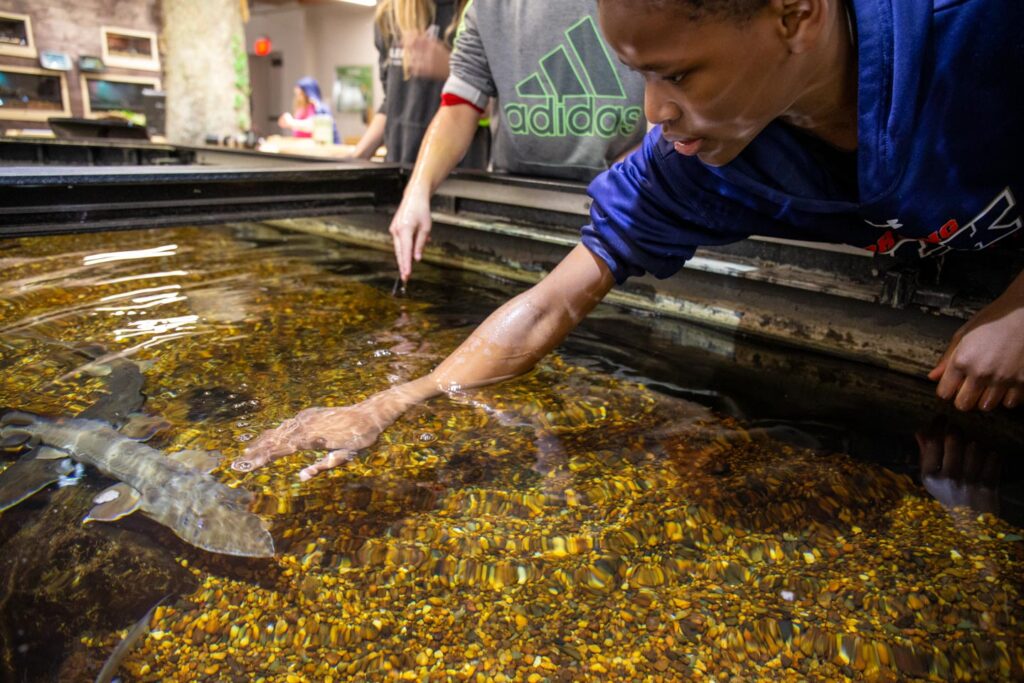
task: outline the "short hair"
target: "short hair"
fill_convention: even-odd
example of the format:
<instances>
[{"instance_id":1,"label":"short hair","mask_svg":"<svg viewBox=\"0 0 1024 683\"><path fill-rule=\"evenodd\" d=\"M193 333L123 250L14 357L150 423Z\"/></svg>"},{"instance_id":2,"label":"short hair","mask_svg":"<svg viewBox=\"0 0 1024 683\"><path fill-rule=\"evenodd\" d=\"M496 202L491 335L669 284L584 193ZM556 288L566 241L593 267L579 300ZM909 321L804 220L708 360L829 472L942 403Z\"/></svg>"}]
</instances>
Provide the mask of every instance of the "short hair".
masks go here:
<instances>
[{"instance_id":1,"label":"short hair","mask_svg":"<svg viewBox=\"0 0 1024 683\"><path fill-rule=\"evenodd\" d=\"M709 17L730 19L745 20L752 18L756 13L769 4L771 0L596 0L600 2L628 2L633 5L655 10L673 10L685 15L692 20L704 19Z\"/></svg>"}]
</instances>

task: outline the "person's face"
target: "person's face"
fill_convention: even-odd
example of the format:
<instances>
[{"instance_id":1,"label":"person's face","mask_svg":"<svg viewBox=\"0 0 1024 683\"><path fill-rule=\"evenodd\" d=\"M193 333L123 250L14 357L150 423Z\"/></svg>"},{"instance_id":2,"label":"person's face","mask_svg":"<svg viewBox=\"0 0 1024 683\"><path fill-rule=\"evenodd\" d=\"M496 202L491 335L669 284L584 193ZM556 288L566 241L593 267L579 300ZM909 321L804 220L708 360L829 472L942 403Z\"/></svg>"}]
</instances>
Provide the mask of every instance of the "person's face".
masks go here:
<instances>
[{"instance_id":1,"label":"person's face","mask_svg":"<svg viewBox=\"0 0 1024 683\"><path fill-rule=\"evenodd\" d=\"M783 24L769 6L747 21L722 17L710 17L695 21L671 9L637 9L635 4L615 0L602 0L599 4L599 21L609 44L623 63L645 78L645 113L650 122L662 125L663 136L674 144L677 153L696 157L710 166L720 166L730 162L772 121L793 104L795 74Z\"/></svg>"},{"instance_id":2,"label":"person's face","mask_svg":"<svg viewBox=\"0 0 1024 683\"><path fill-rule=\"evenodd\" d=\"M303 90L297 86L295 86L293 94L294 109L303 109L309 102L308 98Z\"/></svg>"}]
</instances>

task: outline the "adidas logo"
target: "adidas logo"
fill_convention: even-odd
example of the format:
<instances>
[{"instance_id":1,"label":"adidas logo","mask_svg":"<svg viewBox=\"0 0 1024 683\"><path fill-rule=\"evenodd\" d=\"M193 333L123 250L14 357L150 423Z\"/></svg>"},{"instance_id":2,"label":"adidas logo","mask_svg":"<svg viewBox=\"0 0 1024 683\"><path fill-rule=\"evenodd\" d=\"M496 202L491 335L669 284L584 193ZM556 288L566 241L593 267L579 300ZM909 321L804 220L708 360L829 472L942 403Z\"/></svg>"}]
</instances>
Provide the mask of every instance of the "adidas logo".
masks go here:
<instances>
[{"instance_id":1,"label":"adidas logo","mask_svg":"<svg viewBox=\"0 0 1024 683\"><path fill-rule=\"evenodd\" d=\"M627 100L619 75L591 17L586 17L572 25L565 33L567 41L539 59L539 70L516 84L516 92L523 101L506 103L502 108L506 125L513 134L543 137L592 136L607 138L634 133L643 121L643 107L614 102Z\"/></svg>"}]
</instances>

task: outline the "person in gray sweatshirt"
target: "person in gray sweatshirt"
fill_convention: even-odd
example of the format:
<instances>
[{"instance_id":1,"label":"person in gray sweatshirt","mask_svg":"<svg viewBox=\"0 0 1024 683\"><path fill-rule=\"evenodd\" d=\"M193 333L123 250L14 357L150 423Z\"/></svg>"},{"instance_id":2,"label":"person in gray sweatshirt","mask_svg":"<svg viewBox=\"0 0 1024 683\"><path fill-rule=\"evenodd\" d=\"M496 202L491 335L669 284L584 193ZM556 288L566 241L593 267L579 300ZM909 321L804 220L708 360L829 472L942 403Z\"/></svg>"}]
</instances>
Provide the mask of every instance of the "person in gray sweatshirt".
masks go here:
<instances>
[{"instance_id":1,"label":"person in gray sweatshirt","mask_svg":"<svg viewBox=\"0 0 1024 683\"><path fill-rule=\"evenodd\" d=\"M379 0L375 16L374 37L379 56L379 71L384 97L376 113L352 153L352 159L370 159L382 143L386 146L386 162L414 164L425 132L440 105L442 89L449 74L450 54L457 26L468 0ZM463 159L460 168L484 169L488 166L490 154L490 131L485 118L481 118L470 150Z\"/></svg>"},{"instance_id":2,"label":"person in gray sweatshirt","mask_svg":"<svg viewBox=\"0 0 1024 683\"><path fill-rule=\"evenodd\" d=\"M496 101L497 129L493 142L492 167L497 172L571 180L588 181L641 143L647 127L643 113L643 81L615 59L598 30L594 0L472 0L459 24L450 63L450 75L443 89L442 105L428 128L402 202L390 226L402 281L408 281L414 260L420 260L431 230L430 196L464 156L473 139L479 116L492 98Z\"/></svg>"}]
</instances>

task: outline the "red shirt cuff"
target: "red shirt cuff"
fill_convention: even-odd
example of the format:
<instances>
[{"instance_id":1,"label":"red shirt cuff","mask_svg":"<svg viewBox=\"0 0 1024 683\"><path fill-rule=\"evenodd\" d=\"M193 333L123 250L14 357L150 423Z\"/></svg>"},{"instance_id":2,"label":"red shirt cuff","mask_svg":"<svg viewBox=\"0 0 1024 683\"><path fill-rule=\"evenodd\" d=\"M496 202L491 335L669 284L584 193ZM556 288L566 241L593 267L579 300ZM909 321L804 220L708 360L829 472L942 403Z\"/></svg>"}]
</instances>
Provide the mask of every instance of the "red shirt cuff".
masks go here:
<instances>
[{"instance_id":1,"label":"red shirt cuff","mask_svg":"<svg viewBox=\"0 0 1024 683\"><path fill-rule=\"evenodd\" d=\"M443 93L441 99L441 106L468 105L481 114L485 111L473 103L457 95L450 93Z\"/></svg>"}]
</instances>

